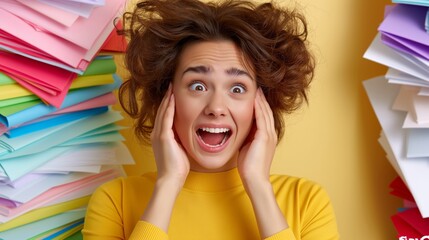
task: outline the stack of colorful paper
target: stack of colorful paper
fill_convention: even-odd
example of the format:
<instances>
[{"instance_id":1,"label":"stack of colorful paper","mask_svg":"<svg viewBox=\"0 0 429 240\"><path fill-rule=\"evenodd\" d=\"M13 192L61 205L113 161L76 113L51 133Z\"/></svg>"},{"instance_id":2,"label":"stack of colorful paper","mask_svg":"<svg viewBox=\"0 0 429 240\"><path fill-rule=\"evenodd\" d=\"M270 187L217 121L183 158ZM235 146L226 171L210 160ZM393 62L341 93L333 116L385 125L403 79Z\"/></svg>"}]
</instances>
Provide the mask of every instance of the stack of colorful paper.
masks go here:
<instances>
[{"instance_id":1,"label":"stack of colorful paper","mask_svg":"<svg viewBox=\"0 0 429 240\"><path fill-rule=\"evenodd\" d=\"M429 234L427 227L425 231L415 231L412 235L407 236L398 223L405 220L413 226L418 223L425 223L429 217L429 87L429 36L425 28L426 17L428 8L418 4L425 1L401 1L402 4L387 6L384 19L378 28L379 32L365 53L363 57L387 66L388 70L385 76L379 76L364 82L365 89L382 128L379 141L386 153L388 159L397 172L400 178L410 192L409 203L414 201L416 207L404 212L399 213L392 218L398 231L398 236L413 237L421 237Z\"/></svg>"},{"instance_id":2,"label":"stack of colorful paper","mask_svg":"<svg viewBox=\"0 0 429 240\"><path fill-rule=\"evenodd\" d=\"M121 114L110 107L116 102L114 91L120 86L122 80L116 73L116 67L112 51L124 51L125 40L116 35L114 21L124 11L125 0L2 0L0 7L0 239L56 239L79 238L88 201L94 190L102 184L117 177L125 175L121 165L134 163L129 151L122 142L123 138L119 132L123 128L115 123L123 118Z\"/></svg>"}]
</instances>

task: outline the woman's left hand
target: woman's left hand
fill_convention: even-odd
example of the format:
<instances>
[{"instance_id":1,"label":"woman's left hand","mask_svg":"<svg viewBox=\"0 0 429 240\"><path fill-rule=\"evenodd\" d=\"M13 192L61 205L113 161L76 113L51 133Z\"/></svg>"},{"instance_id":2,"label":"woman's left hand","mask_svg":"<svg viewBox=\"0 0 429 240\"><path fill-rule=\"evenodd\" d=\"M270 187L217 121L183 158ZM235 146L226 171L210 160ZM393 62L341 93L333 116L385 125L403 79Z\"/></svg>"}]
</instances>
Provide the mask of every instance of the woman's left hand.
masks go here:
<instances>
[{"instance_id":1,"label":"woman's left hand","mask_svg":"<svg viewBox=\"0 0 429 240\"><path fill-rule=\"evenodd\" d=\"M237 162L239 173L246 191L251 201L258 225L261 238L266 238L288 228L288 224L279 207L269 179L271 165L274 155L277 142L277 135L275 129L274 119L272 111L261 89L258 89L255 99L255 113L256 129L254 133L254 137L244 144L239 154ZM252 132L248 135L252 137Z\"/></svg>"},{"instance_id":2,"label":"woman's left hand","mask_svg":"<svg viewBox=\"0 0 429 240\"><path fill-rule=\"evenodd\" d=\"M256 130L253 130L254 134L250 133L249 138L253 135L253 139L250 139L245 143L240 151L238 158L238 169L243 182L246 187L252 186L254 183L269 182L270 169L275 150L277 143L277 136L275 128L274 120L272 111L260 87L256 93L254 108L255 112Z\"/></svg>"}]
</instances>

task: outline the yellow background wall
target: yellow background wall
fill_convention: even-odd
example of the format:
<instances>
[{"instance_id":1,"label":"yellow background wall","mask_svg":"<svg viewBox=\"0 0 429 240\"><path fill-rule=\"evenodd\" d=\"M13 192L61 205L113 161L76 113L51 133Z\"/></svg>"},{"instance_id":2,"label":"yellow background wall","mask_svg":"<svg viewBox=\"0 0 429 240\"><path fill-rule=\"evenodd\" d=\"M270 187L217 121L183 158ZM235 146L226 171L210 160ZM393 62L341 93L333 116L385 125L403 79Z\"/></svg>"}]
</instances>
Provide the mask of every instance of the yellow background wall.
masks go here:
<instances>
[{"instance_id":1,"label":"yellow background wall","mask_svg":"<svg viewBox=\"0 0 429 240\"><path fill-rule=\"evenodd\" d=\"M288 116L286 133L284 139L279 145L272 168L272 172L306 177L321 183L327 190L331 197L337 216L341 238L346 240L363 239L373 240L397 239L390 217L401 204L399 199L388 194L388 184L397 175L386 159L384 153L377 143L380 128L362 86L362 81L385 73L385 67L361 58L376 33L378 25L382 21L384 5L391 3L387 0L300 0L299 5L307 16L310 30L310 39L318 62L315 77L310 94L310 103L308 107L304 107L292 116ZM122 131L126 138L126 142L138 164L124 167L129 175L135 175L155 170L152 152L149 147L140 145L133 136L131 130ZM122 57L117 55L118 73L125 78L127 74L123 67ZM131 125L131 119L125 119L122 124ZM290 1L280 1L284 5Z\"/></svg>"}]
</instances>

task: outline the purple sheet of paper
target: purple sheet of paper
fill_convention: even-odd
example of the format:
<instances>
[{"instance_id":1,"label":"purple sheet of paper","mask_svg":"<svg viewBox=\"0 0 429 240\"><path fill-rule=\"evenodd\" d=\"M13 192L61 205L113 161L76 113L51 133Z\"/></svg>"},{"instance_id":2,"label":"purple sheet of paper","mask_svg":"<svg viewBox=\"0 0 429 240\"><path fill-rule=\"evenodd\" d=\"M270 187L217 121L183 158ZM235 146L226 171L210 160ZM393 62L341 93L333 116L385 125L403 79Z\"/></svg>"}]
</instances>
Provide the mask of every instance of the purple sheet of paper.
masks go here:
<instances>
[{"instance_id":1,"label":"purple sheet of paper","mask_svg":"<svg viewBox=\"0 0 429 240\"><path fill-rule=\"evenodd\" d=\"M429 46L424 45L414 42L401 38L396 37L386 33L382 33L381 38L382 42L386 45L396 50L403 52L423 58L429 60ZM422 55L422 51L421 50L426 49L424 50Z\"/></svg>"},{"instance_id":2,"label":"purple sheet of paper","mask_svg":"<svg viewBox=\"0 0 429 240\"><path fill-rule=\"evenodd\" d=\"M17 206L17 204L13 201L7 199L1 198L0 199L0 205L8 208L16 208Z\"/></svg>"},{"instance_id":3,"label":"purple sheet of paper","mask_svg":"<svg viewBox=\"0 0 429 240\"><path fill-rule=\"evenodd\" d=\"M383 22L380 25L378 29L382 34L385 34L392 38L394 38L397 43L399 38L401 44L422 56L427 59L429 59L429 54L427 51L429 44L429 35L425 30L424 25L426 14L428 8L426 7L407 5L402 5L400 4L395 6L385 18Z\"/></svg>"},{"instance_id":4,"label":"purple sheet of paper","mask_svg":"<svg viewBox=\"0 0 429 240\"><path fill-rule=\"evenodd\" d=\"M39 181L39 179L45 178L45 175L41 174L33 173L29 173L24 176L14 181L10 181L10 179L7 179L1 182L13 188L18 189L16 188L21 188L28 185L29 184ZM16 205L18 205L21 203L15 202Z\"/></svg>"}]
</instances>

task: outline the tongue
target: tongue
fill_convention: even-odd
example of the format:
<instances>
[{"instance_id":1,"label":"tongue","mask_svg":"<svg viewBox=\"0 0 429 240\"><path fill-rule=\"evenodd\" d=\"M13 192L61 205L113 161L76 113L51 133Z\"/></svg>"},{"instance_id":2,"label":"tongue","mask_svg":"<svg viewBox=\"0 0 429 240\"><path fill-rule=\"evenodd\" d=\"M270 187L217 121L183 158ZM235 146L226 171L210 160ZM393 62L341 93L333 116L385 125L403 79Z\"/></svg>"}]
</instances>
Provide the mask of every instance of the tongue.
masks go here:
<instances>
[{"instance_id":1,"label":"tongue","mask_svg":"<svg viewBox=\"0 0 429 240\"><path fill-rule=\"evenodd\" d=\"M199 131L199 134L203 141L207 144L214 146L220 144L224 138L225 134L226 133L211 133L203 131Z\"/></svg>"}]
</instances>

